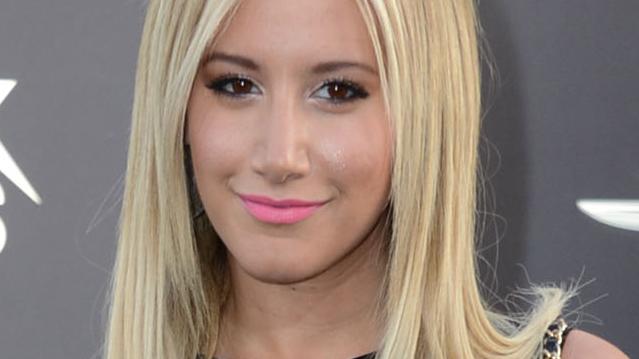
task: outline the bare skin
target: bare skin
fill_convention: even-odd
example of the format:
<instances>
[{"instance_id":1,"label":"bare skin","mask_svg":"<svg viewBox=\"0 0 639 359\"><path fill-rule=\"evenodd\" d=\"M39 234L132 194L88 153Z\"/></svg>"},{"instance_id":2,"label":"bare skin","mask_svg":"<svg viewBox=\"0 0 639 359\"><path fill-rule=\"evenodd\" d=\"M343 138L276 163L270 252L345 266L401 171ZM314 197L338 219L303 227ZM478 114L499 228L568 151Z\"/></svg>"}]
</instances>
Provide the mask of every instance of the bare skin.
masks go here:
<instances>
[{"instance_id":1,"label":"bare skin","mask_svg":"<svg viewBox=\"0 0 639 359\"><path fill-rule=\"evenodd\" d=\"M574 329L569 334L566 339L563 349L562 356L563 359L599 359L603 358L610 359L629 359L629 357L611 343L597 336L582 330Z\"/></svg>"},{"instance_id":2,"label":"bare skin","mask_svg":"<svg viewBox=\"0 0 639 359\"><path fill-rule=\"evenodd\" d=\"M380 251L384 236L380 227L390 186L390 155L392 138L385 113L372 43L355 2L340 0L245 0L228 28L208 54L216 54L199 69L189 102L186 140L191 146L196 181L206 212L228 250L232 287L231 299L224 311L218 346L206 356L222 359L265 358L353 358L378 349L383 326L375 315L375 300L382 277ZM293 224L275 224L258 221L243 206L238 194L257 194L277 199L292 198L328 202L310 217ZM628 358L621 351L603 339L580 330L573 330L565 344L563 358ZM317 66L331 62L346 62L352 65L338 66Z\"/></svg>"}]
</instances>

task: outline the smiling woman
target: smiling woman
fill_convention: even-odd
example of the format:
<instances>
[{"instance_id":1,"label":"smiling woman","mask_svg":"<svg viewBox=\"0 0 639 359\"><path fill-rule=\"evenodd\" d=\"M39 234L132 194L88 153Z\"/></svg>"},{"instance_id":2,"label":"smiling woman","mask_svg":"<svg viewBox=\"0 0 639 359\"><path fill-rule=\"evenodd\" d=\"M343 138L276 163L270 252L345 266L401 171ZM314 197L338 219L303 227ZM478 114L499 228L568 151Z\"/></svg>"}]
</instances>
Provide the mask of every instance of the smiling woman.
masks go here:
<instances>
[{"instance_id":1,"label":"smiling woman","mask_svg":"<svg viewBox=\"0 0 639 359\"><path fill-rule=\"evenodd\" d=\"M563 345L570 329L560 317L565 304L576 292L575 288L533 287L539 299L530 313L497 313L480 294L474 249L477 152L480 118L478 26L473 1L327 0L151 1L149 5L139 58L125 195L111 297L110 321L105 348L107 358L311 358L517 358L560 357L585 358L575 340L601 348L600 355L614 354L612 345L578 334Z\"/></svg>"},{"instance_id":2,"label":"smiling woman","mask_svg":"<svg viewBox=\"0 0 639 359\"><path fill-rule=\"evenodd\" d=\"M242 4L224 33L219 35L196 76L187 109L186 142L190 146L196 183L209 220L227 250L232 287L231 306L241 311L252 306L273 303L280 319L271 325L299 322L301 313L314 314L330 322L347 319L362 330L371 331L375 326L367 320L370 316L364 310L374 299L375 267L359 265L381 241L379 231L372 231L388 204L391 164L390 124L386 116L376 68L375 53L364 22L355 2L284 2L278 7L272 3L255 1ZM362 283L369 302L345 300L340 311L330 304L323 310L307 311L317 294L334 297L351 296ZM229 310L226 322L237 338L247 338L241 327L253 324L241 322L242 313ZM297 292L293 295L263 283L296 284ZM294 352L293 344L309 348L309 343L287 343L287 350ZM347 281L340 274L347 268L354 273ZM277 331L272 327L270 341L277 343ZM363 276L369 279L355 284L350 281ZM259 317L253 320L268 324L268 319ZM238 346L248 348L255 339ZM259 304L246 298L262 298ZM307 305L297 305L303 297ZM337 336L341 327L332 329ZM361 245L365 239L371 245Z\"/></svg>"}]
</instances>

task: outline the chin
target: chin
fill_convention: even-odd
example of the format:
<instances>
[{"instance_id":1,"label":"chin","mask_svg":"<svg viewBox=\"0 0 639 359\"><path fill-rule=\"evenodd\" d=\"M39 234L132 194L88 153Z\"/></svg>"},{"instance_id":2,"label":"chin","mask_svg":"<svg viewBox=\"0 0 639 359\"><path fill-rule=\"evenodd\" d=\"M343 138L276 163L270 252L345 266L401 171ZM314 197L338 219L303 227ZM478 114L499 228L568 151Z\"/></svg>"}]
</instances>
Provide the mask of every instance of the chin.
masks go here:
<instances>
[{"instance_id":1,"label":"chin","mask_svg":"<svg viewBox=\"0 0 639 359\"><path fill-rule=\"evenodd\" d=\"M325 265L317 264L310 260L305 260L298 258L294 260L287 260L281 256L276 256L271 260L262 256L259 259L243 261L233 257L233 264L237 270L240 270L252 278L260 282L264 283L280 285L287 285L298 284L312 279L327 271L331 267L332 263L328 263Z\"/></svg>"},{"instance_id":2,"label":"chin","mask_svg":"<svg viewBox=\"0 0 639 359\"><path fill-rule=\"evenodd\" d=\"M253 273L247 272L250 276L259 281L263 283L278 285L292 285L302 283L307 281L319 275L319 273L317 274L297 273L289 271L288 272L282 271L272 271L268 272L263 272Z\"/></svg>"}]
</instances>

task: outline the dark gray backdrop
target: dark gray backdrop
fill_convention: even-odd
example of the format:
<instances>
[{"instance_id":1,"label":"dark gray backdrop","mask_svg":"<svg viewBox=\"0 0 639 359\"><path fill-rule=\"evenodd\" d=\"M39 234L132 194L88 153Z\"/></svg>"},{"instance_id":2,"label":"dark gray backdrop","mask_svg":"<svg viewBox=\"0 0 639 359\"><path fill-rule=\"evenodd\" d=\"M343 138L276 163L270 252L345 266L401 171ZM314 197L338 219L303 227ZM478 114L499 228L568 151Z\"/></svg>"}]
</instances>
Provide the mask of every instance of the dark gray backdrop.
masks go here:
<instances>
[{"instance_id":1,"label":"dark gray backdrop","mask_svg":"<svg viewBox=\"0 0 639 359\"><path fill-rule=\"evenodd\" d=\"M493 246L482 253L497 266L499 284L497 291L503 296L515 287L532 283L569 281L582 275L582 282L594 280L582 290L581 302L595 301L584 309L592 316L584 317L580 327L609 339L632 357L639 356L638 334L639 330L639 232L614 228L592 220L577 209L575 202L581 198L639 199L639 48L638 2L585 0L556 2L485 0L479 5L487 37L500 73L500 82L489 99L491 106L485 118L484 157L496 200L492 208L500 217L490 215L483 245L488 247L501 237L498 255ZM6 243L0 254L0 358L88 358L96 356L103 332L101 320L104 291L114 256L116 223L121 197L137 49L145 6L142 0L63 0L53 1L1 0L0 5L0 79L15 79L19 83L0 106L0 140L42 199L39 206L5 175L7 163L0 163L0 185L6 197L0 208L0 215L7 232ZM490 285L489 267L484 266L483 276Z\"/></svg>"}]
</instances>

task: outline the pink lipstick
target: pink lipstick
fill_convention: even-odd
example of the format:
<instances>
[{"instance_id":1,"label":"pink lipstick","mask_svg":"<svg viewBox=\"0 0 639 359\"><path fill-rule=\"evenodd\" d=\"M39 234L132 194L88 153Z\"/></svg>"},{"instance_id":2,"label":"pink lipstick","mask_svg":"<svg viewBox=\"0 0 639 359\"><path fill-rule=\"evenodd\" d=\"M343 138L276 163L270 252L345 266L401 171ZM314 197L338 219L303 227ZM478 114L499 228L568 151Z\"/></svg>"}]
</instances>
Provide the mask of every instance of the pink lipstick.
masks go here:
<instances>
[{"instance_id":1,"label":"pink lipstick","mask_svg":"<svg viewBox=\"0 0 639 359\"><path fill-rule=\"evenodd\" d=\"M327 202L323 202L311 201L307 201L295 199L277 200L262 196L250 195L239 195L244 206L250 214L258 220L264 222L278 224L291 224L301 221L310 216L317 210Z\"/></svg>"}]
</instances>

